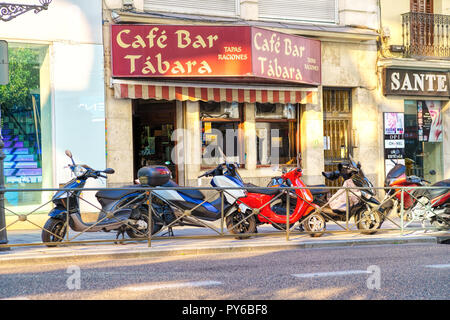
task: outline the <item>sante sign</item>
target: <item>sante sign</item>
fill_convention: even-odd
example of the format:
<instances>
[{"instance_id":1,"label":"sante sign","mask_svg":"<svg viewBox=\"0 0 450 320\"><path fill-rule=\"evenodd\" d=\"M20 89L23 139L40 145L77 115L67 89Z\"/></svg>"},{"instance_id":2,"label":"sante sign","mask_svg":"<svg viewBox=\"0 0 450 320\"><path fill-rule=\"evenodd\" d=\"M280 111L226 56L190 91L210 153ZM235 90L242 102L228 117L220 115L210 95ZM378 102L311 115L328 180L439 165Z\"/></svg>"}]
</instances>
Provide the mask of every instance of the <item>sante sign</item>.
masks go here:
<instances>
[{"instance_id":1,"label":"sante sign","mask_svg":"<svg viewBox=\"0 0 450 320\"><path fill-rule=\"evenodd\" d=\"M266 30L247 26L195 26L139 25L112 25L111 29L112 53L112 77L225 77L260 78L319 85L321 81L320 41Z\"/></svg>"},{"instance_id":2,"label":"sante sign","mask_svg":"<svg viewBox=\"0 0 450 320\"><path fill-rule=\"evenodd\" d=\"M443 72L417 70L395 69L384 69L383 73L384 83L384 95L402 95L425 96L435 96L450 97L450 88L449 73Z\"/></svg>"}]
</instances>

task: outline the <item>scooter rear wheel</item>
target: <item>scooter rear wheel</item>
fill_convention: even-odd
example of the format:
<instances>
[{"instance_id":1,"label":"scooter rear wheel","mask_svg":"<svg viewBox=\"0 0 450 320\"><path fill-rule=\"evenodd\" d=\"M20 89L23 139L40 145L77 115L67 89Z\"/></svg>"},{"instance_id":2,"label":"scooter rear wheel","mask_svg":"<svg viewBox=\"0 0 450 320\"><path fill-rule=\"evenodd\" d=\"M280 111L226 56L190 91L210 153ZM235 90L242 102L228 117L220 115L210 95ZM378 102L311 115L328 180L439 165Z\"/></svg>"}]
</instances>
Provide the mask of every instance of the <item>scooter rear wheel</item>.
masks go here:
<instances>
[{"instance_id":1,"label":"scooter rear wheel","mask_svg":"<svg viewBox=\"0 0 450 320\"><path fill-rule=\"evenodd\" d=\"M141 220L148 225L145 229L140 230L136 227L138 226L128 227L126 230L127 235L131 238L135 239L138 238L148 237L148 230L151 229L152 231L152 235L159 231L162 227L160 224L156 224L153 216L151 220L151 228L149 228L148 221L148 215L141 208L141 215L140 220Z\"/></svg>"},{"instance_id":2,"label":"scooter rear wheel","mask_svg":"<svg viewBox=\"0 0 450 320\"><path fill-rule=\"evenodd\" d=\"M368 235L376 233L379 228L380 228L382 223L382 219L381 215L378 211L374 210L370 210L366 208L365 208L361 210L355 215L355 220L357 224L357 228L360 230L362 234L366 234Z\"/></svg>"},{"instance_id":3,"label":"scooter rear wheel","mask_svg":"<svg viewBox=\"0 0 450 320\"><path fill-rule=\"evenodd\" d=\"M62 242L66 233L67 229L65 225L65 221L59 219L51 218L50 217L45 224L41 234L41 238L44 243L46 243L46 246L50 247L54 247L57 245L52 245L48 243L57 242Z\"/></svg>"}]
</instances>

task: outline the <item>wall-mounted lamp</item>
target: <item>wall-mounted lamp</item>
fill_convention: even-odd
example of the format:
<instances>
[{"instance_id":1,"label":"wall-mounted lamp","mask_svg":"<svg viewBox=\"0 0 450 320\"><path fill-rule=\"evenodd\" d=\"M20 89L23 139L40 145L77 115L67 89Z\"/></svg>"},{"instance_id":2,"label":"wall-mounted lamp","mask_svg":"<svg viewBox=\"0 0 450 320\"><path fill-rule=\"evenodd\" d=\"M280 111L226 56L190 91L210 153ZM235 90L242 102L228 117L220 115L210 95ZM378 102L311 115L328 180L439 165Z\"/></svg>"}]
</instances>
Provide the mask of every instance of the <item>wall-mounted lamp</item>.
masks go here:
<instances>
[{"instance_id":1,"label":"wall-mounted lamp","mask_svg":"<svg viewBox=\"0 0 450 320\"><path fill-rule=\"evenodd\" d=\"M44 10L47 10L49 5L53 0L38 0L42 5L30 5L20 4L4 3L0 3L0 20L6 22L11 20L20 15L29 11L34 10L34 14Z\"/></svg>"},{"instance_id":2,"label":"wall-mounted lamp","mask_svg":"<svg viewBox=\"0 0 450 320\"><path fill-rule=\"evenodd\" d=\"M405 48L403 45L391 45L390 47L390 51L393 52L404 52Z\"/></svg>"}]
</instances>

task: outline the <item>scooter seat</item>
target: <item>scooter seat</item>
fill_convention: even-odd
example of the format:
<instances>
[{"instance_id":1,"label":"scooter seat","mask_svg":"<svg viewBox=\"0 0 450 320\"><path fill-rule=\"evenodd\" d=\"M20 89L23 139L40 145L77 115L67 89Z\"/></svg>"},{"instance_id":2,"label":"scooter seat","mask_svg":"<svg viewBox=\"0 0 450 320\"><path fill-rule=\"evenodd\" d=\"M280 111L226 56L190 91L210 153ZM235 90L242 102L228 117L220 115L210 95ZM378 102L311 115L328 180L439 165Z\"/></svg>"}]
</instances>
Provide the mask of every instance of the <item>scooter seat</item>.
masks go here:
<instances>
[{"instance_id":1,"label":"scooter seat","mask_svg":"<svg viewBox=\"0 0 450 320\"><path fill-rule=\"evenodd\" d=\"M269 195L275 195L279 193L280 191L280 189L274 187L264 188L252 188L255 187L259 187L255 185L250 183L248 183L244 185L246 186L244 187L250 187L253 189L245 189L250 193L255 193Z\"/></svg>"},{"instance_id":2,"label":"scooter seat","mask_svg":"<svg viewBox=\"0 0 450 320\"><path fill-rule=\"evenodd\" d=\"M177 192L179 192L181 194L185 195L194 199L200 200L204 200L205 197L203 193L198 190L188 189L178 189ZM169 188L179 187L179 185L173 181L171 180L165 184L160 187L171 187Z\"/></svg>"},{"instance_id":3,"label":"scooter seat","mask_svg":"<svg viewBox=\"0 0 450 320\"><path fill-rule=\"evenodd\" d=\"M310 190L311 194L315 195L316 194L321 194L330 192L330 188L329 190L326 185L308 185L308 187L320 188L322 189L308 189Z\"/></svg>"},{"instance_id":4,"label":"scooter seat","mask_svg":"<svg viewBox=\"0 0 450 320\"><path fill-rule=\"evenodd\" d=\"M120 199L125 196L131 194L138 192L144 192L144 190L133 190L130 189L126 190L101 190L99 191L94 195L98 198L113 200L117 200ZM128 186L122 186L125 188L138 188L138 186L136 185L132 185Z\"/></svg>"}]
</instances>

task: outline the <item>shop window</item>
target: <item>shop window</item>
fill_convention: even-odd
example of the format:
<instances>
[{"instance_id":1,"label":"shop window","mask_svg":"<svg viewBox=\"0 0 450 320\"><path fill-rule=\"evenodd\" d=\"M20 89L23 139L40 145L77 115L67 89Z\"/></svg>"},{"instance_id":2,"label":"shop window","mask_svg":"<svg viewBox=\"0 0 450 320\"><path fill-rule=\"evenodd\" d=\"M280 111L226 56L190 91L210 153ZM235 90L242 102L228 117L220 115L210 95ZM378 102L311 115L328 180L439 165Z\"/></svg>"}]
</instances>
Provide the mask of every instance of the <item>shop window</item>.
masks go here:
<instances>
[{"instance_id":1,"label":"shop window","mask_svg":"<svg viewBox=\"0 0 450 320\"><path fill-rule=\"evenodd\" d=\"M405 116L405 163L408 175L416 175L432 182L435 182L443 179L443 122L441 111L442 104L441 101L421 101L405 100L404 106ZM437 174L430 174L430 171L435 171Z\"/></svg>"},{"instance_id":2,"label":"shop window","mask_svg":"<svg viewBox=\"0 0 450 320\"><path fill-rule=\"evenodd\" d=\"M256 103L255 110L256 131L257 161L257 165L296 164L296 159L298 142L297 119L297 114L298 104L267 104Z\"/></svg>"},{"instance_id":3,"label":"shop window","mask_svg":"<svg viewBox=\"0 0 450 320\"><path fill-rule=\"evenodd\" d=\"M224 161L224 154L228 162L233 162L243 164L244 160L243 154L244 150L243 143L243 134L242 129L243 123L242 118L242 106L235 102L231 103L225 102L200 102L200 115L202 134L202 166L213 166Z\"/></svg>"},{"instance_id":4,"label":"shop window","mask_svg":"<svg viewBox=\"0 0 450 320\"><path fill-rule=\"evenodd\" d=\"M4 152L6 156L4 163L4 171L6 188L19 189L52 187L51 116L50 87L48 46L16 43L9 43L8 53L9 57L10 80L8 85L0 86L0 96L2 128L1 132L4 142ZM5 197L7 206L22 206L39 204L44 201L40 192L6 192ZM17 207L12 210L17 213Z\"/></svg>"}]
</instances>

